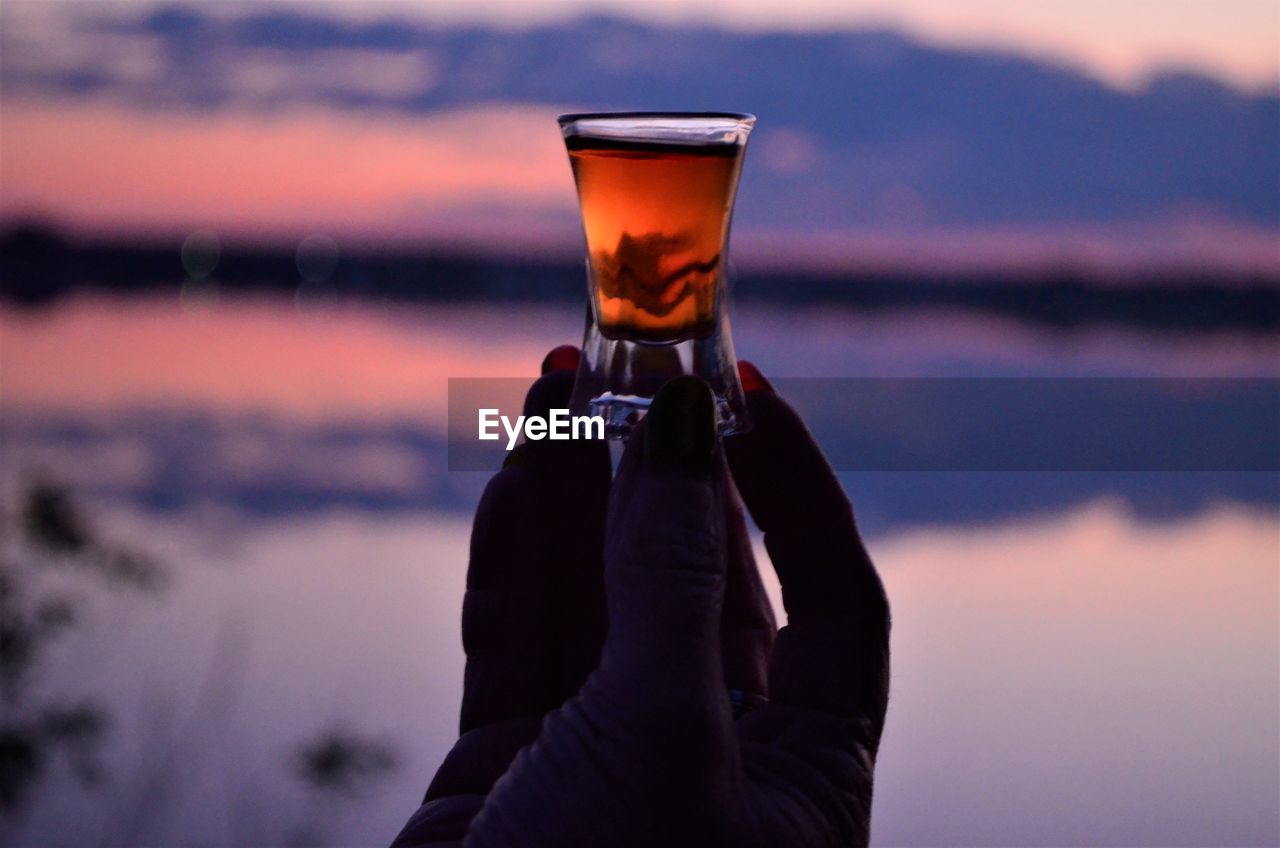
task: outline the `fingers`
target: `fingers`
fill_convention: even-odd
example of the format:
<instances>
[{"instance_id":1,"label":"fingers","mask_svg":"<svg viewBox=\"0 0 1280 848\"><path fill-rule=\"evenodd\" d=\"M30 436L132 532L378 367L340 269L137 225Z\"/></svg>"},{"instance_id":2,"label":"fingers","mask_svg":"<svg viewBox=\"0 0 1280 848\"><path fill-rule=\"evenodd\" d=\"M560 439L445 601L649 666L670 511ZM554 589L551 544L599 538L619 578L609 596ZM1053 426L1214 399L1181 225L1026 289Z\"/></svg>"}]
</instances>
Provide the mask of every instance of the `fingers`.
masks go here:
<instances>
[{"instance_id":1,"label":"fingers","mask_svg":"<svg viewBox=\"0 0 1280 848\"><path fill-rule=\"evenodd\" d=\"M462 734L486 724L517 717L536 715L554 706L554 680L548 669L553 655L551 639L543 624L551 619L550 599L544 585L544 576L549 570L549 562L538 540L539 517L524 506L535 483L528 469L505 469L491 480L481 499L474 520L462 620L463 647L467 656L460 726Z\"/></svg>"},{"instance_id":2,"label":"fingers","mask_svg":"<svg viewBox=\"0 0 1280 848\"><path fill-rule=\"evenodd\" d=\"M770 670L770 699L775 703L805 706L866 720L866 735L862 741L874 750L881 729L887 697L889 610L883 587L858 533L851 506L829 464L797 414L748 362L741 364L753 429L726 440L725 449L735 482L751 515L764 533L766 547L781 582L789 625L779 634Z\"/></svg>"},{"instance_id":3,"label":"fingers","mask_svg":"<svg viewBox=\"0 0 1280 848\"><path fill-rule=\"evenodd\" d=\"M695 378L676 378L660 389L644 421L628 441L611 494L606 549L606 574L609 632L602 664L622 679L633 681L643 698L673 693L702 695L714 688L716 701L724 701L719 641L725 574L725 474L714 423L714 400L706 384Z\"/></svg>"},{"instance_id":4,"label":"fingers","mask_svg":"<svg viewBox=\"0 0 1280 848\"><path fill-rule=\"evenodd\" d=\"M743 840L726 838L746 818L739 807L743 778L724 682L720 645L726 574L726 468L715 430L714 400L705 382L683 377L664 385L627 445L610 496L605 576L610 627L600 665L577 696L546 717L537 742L521 751L468 832L469 845L702 845L743 844Z\"/></svg>"},{"instance_id":5,"label":"fingers","mask_svg":"<svg viewBox=\"0 0 1280 848\"><path fill-rule=\"evenodd\" d=\"M600 665L577 696L545 718L537 742L521 751L468 832L468 844L485 845L721 845L717 829L737 818L728 814L738 762L719 648L721 609L725 580L724 467L715 432L713 399L705 382L682 377L662 387L628 444L610 495L606 571L609 629Z\"/></svg>"},{"instance_id":6,"label":"fingers","mask_svg":"<svg viewBox=\"0 0 1280 848\"><path fill-rule=\"evenodd\" d=\"M603 442L545 440L520 446L489 484L475 513L463 616L463 643L467 656L461 722L462 733L482 725L514 718L543 715L574 693L597 662L604 631L602 560L604 509L610 478L609 450ZM526 414L566 406L573 378L564 349L556 349L543 364L549 371L532 386L525 401Z\"/></svg>"},{"instance_id":7,"label":"fingers","mask_svg":"<svg viewBox=\"0 0 1280 848\"><path fill-rule=\"evenodd\" d=\"M852 507L832 469L800 418L749 362L739 364L745 386L751 387L746 396L753 425L751 431L727 438L724 449L738 489L757 526L765 533L766 544L783 586L784 605L790 620L836 612L863 611L872 614L883 613L883 591L874 568L857 532Z\"/></svg>"},{"instance_id":8,"label":"fingers","mask_svg":"<svg viewBox=\"0 0 1280 848\"><path fill-rule=\"evenodd\" d=\"M612 479L612 461L607 443L602 440L543 440L524 444L518 460L534 468L536 482L533 495L540 518L539 538L550 563L544 575L553 616L546 626L553 635L558 677L557 697L562 701L576 692L598 664L606 629L603 554L608 497ZM556 368L533 385L525 404L524 415L547 416L550 408L567 408L572 390L578 349L564 346L550 353L543 367Z\"/></svg>"}]
</instances>

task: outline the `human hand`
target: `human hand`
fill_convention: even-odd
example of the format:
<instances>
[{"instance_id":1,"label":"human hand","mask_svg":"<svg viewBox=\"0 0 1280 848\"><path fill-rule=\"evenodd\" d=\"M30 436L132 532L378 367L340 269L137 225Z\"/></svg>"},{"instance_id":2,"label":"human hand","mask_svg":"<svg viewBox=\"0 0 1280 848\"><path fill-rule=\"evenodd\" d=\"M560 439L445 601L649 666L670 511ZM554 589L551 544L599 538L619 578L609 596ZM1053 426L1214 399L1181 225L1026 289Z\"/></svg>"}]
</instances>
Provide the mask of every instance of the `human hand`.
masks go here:
<instances>
[{"instance_id":1,"label":"human hand","mask_svg":"<svg viewBox=\"0 0 1280 848\"><path fill-rule=\"evenodd\" d=\"M537 442L520 447L487 490L477 513L464 614L464 643L468 652L461 739L438 773L423 804L396 844L433 845L467 837L467 845L543 845L700 844L818 845L866 842L873 767L887 692L887 610L882 589L857 535L848 501L798 418L756 373L748 375L755 431L718 444L710 395L704 385L682 380L665 388L628 446L611 488L607 448L601 442ZM774 628L734 490L735 480L761 529L781 579L790 623L772 646ZM526 402L526 412L565 405L573 373L547 367ZM732 702L760 705L735 722ZM596 668L604 633L606 586L608 638Z\"/></svg>"}]
</instances>

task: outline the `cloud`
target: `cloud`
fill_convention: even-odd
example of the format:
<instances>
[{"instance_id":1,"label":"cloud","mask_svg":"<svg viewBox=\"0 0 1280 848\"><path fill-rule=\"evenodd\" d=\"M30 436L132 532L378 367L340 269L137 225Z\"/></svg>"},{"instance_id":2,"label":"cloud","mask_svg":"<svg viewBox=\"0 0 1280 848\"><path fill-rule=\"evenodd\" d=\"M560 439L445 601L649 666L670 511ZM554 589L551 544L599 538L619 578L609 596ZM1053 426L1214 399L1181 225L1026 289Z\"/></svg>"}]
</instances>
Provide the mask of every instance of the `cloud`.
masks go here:
<instances>
[{"instance_id":1,"label":"cloud","mask_svg":"<svg viewBox=\"0 0 1280 848\"><path fill-rule=\"evenodd\" d=\"M1140 91L1120 91L1071 68L1004 52L940 48L883 29L823 33L741 32L593 17L516 29L446 26L408 18L346 18L330 11L170 5L130 14L77 5L35 16L26 5L7 11L1 72L7 97L103 101L156 113L230 113L254 120L287 110L324 108L356 122L369 114L419 116L497 102L553 111L558 103L590 108L740 109L760 115L760 168L747 161L738 222L749 227L820 230L979 226L1013 223L1079 224L1195 218L1280 227L1280 147L1273 142L1280 119L1280 95L1242 92L1210 78L1185 73L1160 76Z\"/></svg>"}]
</instances>

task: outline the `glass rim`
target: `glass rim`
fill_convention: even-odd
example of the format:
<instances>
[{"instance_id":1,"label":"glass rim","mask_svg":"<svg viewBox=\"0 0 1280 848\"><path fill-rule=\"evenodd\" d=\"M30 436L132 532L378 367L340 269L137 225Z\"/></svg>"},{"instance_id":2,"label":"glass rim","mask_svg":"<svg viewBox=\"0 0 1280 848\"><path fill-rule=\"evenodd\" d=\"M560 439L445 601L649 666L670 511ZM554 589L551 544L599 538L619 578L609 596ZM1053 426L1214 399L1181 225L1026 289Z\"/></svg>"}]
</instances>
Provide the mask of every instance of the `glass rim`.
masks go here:
<instances>
[{"instance_id":1,"label":"glass rim","mask_svg":"<svg viewBox=\"0 0 1280 848\"><path fill-rule=\"evenodd\" d=\"M616 112L598 112L566 113L558 116L557 121L562 126L574 123L599 120L634 120L638 121L657 120L688 122L692 123L708 120L729 120L738 123L755 123L757 119L754 114L737 112L690 112L668 111L620 111Z\"/></svg>"},{"instance_id":2,"label":"glass rim","mask_svg":"<svg viewBox=\"0 0 1280 848\"><path fill-rule=\"evenodd\" d=\"M558 116L559 129L567 142L577 139L594 139L624 144L729 145L743 147L756 122L755 116L745 113L717 112L668 112L630 111L625 112L568 113Z\"/></svg>"}]
</instances>

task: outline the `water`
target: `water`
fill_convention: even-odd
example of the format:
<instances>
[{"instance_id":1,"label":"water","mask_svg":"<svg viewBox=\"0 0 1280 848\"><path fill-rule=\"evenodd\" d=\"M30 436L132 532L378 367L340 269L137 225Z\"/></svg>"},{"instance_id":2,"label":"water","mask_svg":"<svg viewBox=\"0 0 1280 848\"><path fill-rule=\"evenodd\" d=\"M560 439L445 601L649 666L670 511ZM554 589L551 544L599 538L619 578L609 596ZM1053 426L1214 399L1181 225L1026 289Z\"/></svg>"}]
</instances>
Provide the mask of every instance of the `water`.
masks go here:
<instances>
[{"instance_id":1,"label":"water","mask_svg":"<svg viewBox=\"0 0 1280 848\"><path fill-rule=\"evenodd\" d=\"M56 765L5 844L278 844L307 833L329 845L385 844L412 810L455 733L462 664L458 619L471 507L486 475L446 472L442 461L448 376L533 377L544 352L582 332L576 309L337 307L223 300L215 307L161 301L73 302L37 316L0 312L5 503L24 475L37 468L69 485L104 535L150 552L172 571L168 589L153 595L80 587L84 618L48 657L38 691L93 696L114 718L104 751L113 779L100 789L82 790ZM1278 840L1280 523L1276 474L883 473L845 475L894 607L892 700L878 774L873 837L878 844L1273 844ZM1275 376L1277 341L1249 336L1152 337L1114 329L1061 334L958 315L859 317L830 311L781 313L742 309L734 313L736 347L771 376ZM335 726L394 744L400 767L350 798L308 792L294 776L299 743Z\"/></svg>"}]
</instances>

